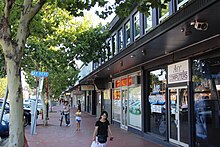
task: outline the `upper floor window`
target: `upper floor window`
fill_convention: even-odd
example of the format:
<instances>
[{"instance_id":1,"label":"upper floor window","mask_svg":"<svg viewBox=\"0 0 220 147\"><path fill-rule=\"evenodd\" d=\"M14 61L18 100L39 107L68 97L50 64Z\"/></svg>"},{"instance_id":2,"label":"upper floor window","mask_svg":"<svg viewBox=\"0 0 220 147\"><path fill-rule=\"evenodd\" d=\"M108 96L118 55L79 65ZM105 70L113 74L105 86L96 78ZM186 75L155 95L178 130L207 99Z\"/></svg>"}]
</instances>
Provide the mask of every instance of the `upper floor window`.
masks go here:
<instances>
[{"instance_id":1,"label":"upper floor window","mask_svg":"<svg viewBox=\"0 0 220 147\"><path fill-rule=\"evenodd\" d=\"M123 48L123 30L121 28L118 32L118 36L119 50L121 51Z\"/></svg>"},{"instance_id":2,"label":"upper floor window","mask_svg":"<svg viewBox=\"0 0 220 147\"><path fill-rule=\"evenodd\" d=\"M93 65L93 70L97 69L99 65L99 63L98 62L94 62Z\"/></svg>"},{"instance_id":3,"label":"upper floor window","mask_svg":"<svg viewBox=\"0 0 220 147\"><path fill-rule=\"evenodd\" d=\"M144 15L144 26L145 32L146 32L152 28L152 9L149 10L150 12L149 16Z\"/></svg>"},{"instance_id":4,"label":"upper floor window","mask_svg":"<svg viewBox=\"0 0 220 147\"><path fill-rule=\"evenodd\" d=\"M108 53L109 59L113 57L112 43L111 39L110 38L108 42L109 46L109 52Z\"/></svg>"},{"instance_id":5,"label":"upper floor window","mask_svg":"<svg viewBox=\"0 0 220 147\"><path fill-rule=\"evenodd\" d=\"M177 0L177 10L181 9L181 8L187 4L190 0Z\"/></svg>"},{"instance_id":6,"label":"upper floor window","mask_svg":"<svg viewBox=\"0 0 220 147\"><path fill-rule=\"evenodd\" d=\"M126 46L130 44L131 39L130 32L130 21L128 21L125 25L125 37L126 41L125 39L126 43Z\"/></svg>"},{"instance_id":7,"label":"upper floor window","mask_svg":"<svg viewBox=\"0 0 220 147\"><path fill-rule=\"evenodd\" d=\"M112 38L112 47L113 55L116 55L118 52L117 46L116 33Z\"/></svg>"},{"instance_id":8,"label":"upper floor window","mask_svg":"<svg viewBox=\"0 0 220 147\"><path fill-rule=\"evenodd\" d=\"M109 60L109 51L107 47L105 50L105 60L104 58L105 62Z\"/></svg>"},{"instance_id":9,"label":"upper floor window","mask_svg":"<svg viewBox=\"0 0 220 147\"><path fill-rule=\"evenodd\" d=\"M139 37L140 35L140 14L138 11L134 16L133 20L134 18L134 37L135 39Z\"/></svg>"},{"instance_id":10,"label":"upper floor window","mask_svg":"<svg viewBox=\"0 0 220 147\"><path fill-rule=\"evenodd\" d=\"M168 19L169 13L169 7L168 3L165 3L165 6L167 7L159 9L159 23L160 23L166 19L167 17ZM161 0L161 3L164 3L164 0Z\"/></svg>"}]
</instances>

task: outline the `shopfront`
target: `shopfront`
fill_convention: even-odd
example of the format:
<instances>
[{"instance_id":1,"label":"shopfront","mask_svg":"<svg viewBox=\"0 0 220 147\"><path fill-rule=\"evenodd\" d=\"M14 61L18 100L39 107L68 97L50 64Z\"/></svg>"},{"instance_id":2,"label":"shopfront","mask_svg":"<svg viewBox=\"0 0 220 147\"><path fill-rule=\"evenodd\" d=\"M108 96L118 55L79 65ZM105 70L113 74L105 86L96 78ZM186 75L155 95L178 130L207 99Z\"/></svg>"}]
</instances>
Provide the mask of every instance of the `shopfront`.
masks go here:
<instances>
[{"instance_id":1,"label":"shopfront","mask_svg":"<svg viewBox=\"0 0 220 147\"><path fill-rule=\"evenodd\" d=\"M205 146L209 147L213 146L219 146L220 140L219 142L220 134L220 51L218 48L218 50L211 52L208 54L194 58L192 62L192 73L193 89L194 111L195 121L194 125L195 125L196 142L196 146Z\"/></svg>"},{"instance_id":2,"label":"shopfront","mask_svg":"<svg viewBox=\"0 0 220 147\"><path fill-rule=\"evenodd\" d=\"M189 75L189 60L185 60L183 61L168 65L168 102L169 100L168 107L168 115L169 121L168 119L169 137L169 141L176 144L187 147L189 143L189 130L190 132L189 126L189 122L188 115L189 117L188 104L189 99L188 95L188 91Z\"/></svg>"},{"instance_id":3,"label":"shopfront","mask_svg":"<svg viewBox=\"0 0 220 147\"><path fill-rule=\"evenodd\" d=\"M147 81L146 84L148 85L149 89L149 93L148 100L150 108L150 116L146 119L150 119L150 125L149 123L150 128L149 132L158 136L162 138L165 138L166 134L166 100L165 96L166 88L166 72L165 68L161 68L159 69L153 70L149 72L149 80L148 78L149 84Z\"/></svg>"},{"instance_id":4,"label":"shopfront","mask_svg":"<svg viewBox=\"0 0 220 147\"><path fill-rule=\"evenodd\" d=\"M134 128L138 130L141 130L141 92L140 77L140 73L135 73L133 74L127 75L113 80L115 86L113 90L112 112L112 117L115 122L119 123L121 128L126 130L130 128L128 127Z\"/></svg>"}]
</instances>

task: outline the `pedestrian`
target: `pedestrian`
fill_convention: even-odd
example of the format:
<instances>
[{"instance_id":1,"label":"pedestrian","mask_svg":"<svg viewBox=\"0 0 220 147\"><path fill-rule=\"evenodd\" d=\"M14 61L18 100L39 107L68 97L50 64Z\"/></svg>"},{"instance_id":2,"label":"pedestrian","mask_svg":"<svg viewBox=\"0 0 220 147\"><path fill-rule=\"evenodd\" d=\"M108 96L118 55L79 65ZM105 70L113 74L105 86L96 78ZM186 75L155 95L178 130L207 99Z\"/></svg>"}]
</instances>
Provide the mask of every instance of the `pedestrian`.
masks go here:
<instances>
[{"instance_id":1,"label":"pedestrian","mask_svg":"<svg viewBox=\"0 0 220 147\"><path fill-rule=\"evenodd\" d=\"M95 127L93 135L93 145L95 141L97 144L98 142L99 146L106 147L107 142L108 134L110 135L110 140L114 140L113 139L112 133L110 128L110 124L107 118L108 118L108 113L105 111L103 111L100 116L99 120L95 122Z\"/></svg>"},{"instance_id":2,"label":"pedestrian","mask_svg":"<svg viewBox=\"0 0 220 147\"><path fill-rule=\"evenodd\" d=\"M78 100L78 104L77 109L80 110L81 113L81 104L80 100Z\"/></svg>"},{"instance_id":3,"label":"pedestrian","mask_svg":"<svg viewBox=\"0 0 220 147\"><path fill-rule=\"evenodd\" d=\"M80 131L80 127L81 117L81 110L80 112L79 108L75 114L76 126L77 127L76 131Z\"/></svg>"},{"instance_id":4,"label":"pedestrian","mask_svg":"<svg viewBox=\"0 0 220 147\"><path fill-rule=\"evenodd\" d=\"M69 102L68 101L64 101L63 110L63 111L65 118L66 122L66 126L70 126L70 111Z\"/></svg>"}]
</instances>

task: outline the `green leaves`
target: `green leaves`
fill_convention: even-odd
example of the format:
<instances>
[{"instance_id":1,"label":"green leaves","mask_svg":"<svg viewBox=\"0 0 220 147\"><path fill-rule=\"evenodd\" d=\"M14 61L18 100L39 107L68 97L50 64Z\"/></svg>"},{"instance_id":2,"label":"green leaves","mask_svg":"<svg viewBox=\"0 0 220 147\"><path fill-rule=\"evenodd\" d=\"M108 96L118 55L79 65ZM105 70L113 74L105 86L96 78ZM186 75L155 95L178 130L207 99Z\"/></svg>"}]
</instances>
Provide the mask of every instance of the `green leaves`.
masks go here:
<instances>
[{"instance_id":1,"label":"green leaves","mask_svg":"<svg viewBox=\"0 0 220 147\"><path fill-rule=\"evenodd\" d=\"M102 26L100 25L95 28L91 28L88 30L84 32L77 34L77 38L74 43L75 45L75 47L71 49L71 55L76 55L72 57L75 58L82 61L82 62L86 64L92 61L96 61L100 58L105 58L106 54L104 50L109 48L109 46L106 41L110 36L108 29L106 26Z\"/></svg>"}]
</instances>

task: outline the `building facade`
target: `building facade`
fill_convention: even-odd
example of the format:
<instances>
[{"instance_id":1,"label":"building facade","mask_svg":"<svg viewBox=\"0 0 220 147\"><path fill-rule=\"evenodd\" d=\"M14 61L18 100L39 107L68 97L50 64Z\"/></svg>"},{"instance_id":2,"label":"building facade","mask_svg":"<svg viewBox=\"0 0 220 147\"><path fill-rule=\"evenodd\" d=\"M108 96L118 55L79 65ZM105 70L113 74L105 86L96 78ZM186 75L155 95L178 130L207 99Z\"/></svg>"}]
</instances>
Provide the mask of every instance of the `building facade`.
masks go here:
<instances>
[{"instance_id":1,"label":"building facade","mask_svg":"<svg viewBox=\"0 0 220 147\"><path fill-rule=\"evenodd\" d=\"M102 110L108 111L110 115L110 119L113 124L123 129L164 144L184 146L218 146L220 142L218 139L220 136L220 100L220 14L220 2L217 0L171 0L167 5L167 9L152 9L148 17L134 9L128 17L122 19L116 16L111 23L111 31L112 35L109 39L110 49L105 51L109 55L107 59L100 59L100 62L92 63L92 71L83 77L78 83L83 87L86 85L94 85L87 89L80 89L84 92L85 110L90 113L99 117Z\"/></svg>"}]
</instances>

